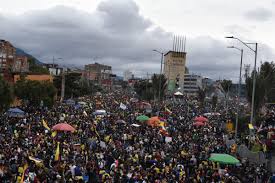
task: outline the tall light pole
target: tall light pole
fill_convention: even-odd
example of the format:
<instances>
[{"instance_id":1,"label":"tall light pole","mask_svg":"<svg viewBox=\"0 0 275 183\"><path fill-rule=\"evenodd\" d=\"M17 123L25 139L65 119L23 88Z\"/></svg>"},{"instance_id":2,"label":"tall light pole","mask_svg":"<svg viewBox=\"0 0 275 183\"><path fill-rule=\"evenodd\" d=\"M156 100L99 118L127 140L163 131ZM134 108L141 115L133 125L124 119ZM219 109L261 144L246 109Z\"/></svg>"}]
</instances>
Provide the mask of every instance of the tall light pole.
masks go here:
<instances>
[{"instance_id":1,"label":"tall light pole","mask_svg":"<svg viewBox=\"0 0 275 183\"><path fill-rule=\"evenodd\" d=\"M258 47L258 43L246 43L241 40L240 39L233 36L229 36L231 37L225 37L229 39L234 39L239 41L240 42L248 48L255 53L254 67L253 72L253 87L252 94L251 111L250 121L253 125L254 123L254 110L255 96L256 80L256 71L257 57ZM255 45L255 49L251 48L252 47L248 46L252 44Z\"/></svg>"},{"instance_id":2,"label":"tall light pole","mask_svg":"<svg viewBox=\"0 0 275 183\"><path fill-rule=\"evenodd\" d=\"M163 61L164 53L157 50L153 50L153 51L158 53L161 54L161 65L159 79L159 96L158 97L160 102L161 100L161 79L162 69Z\"/></svg>"},{"instance_id":3,"label":"tall light pole","mask_svg":"<svg viewBox=\"0 0 275 183\"><path fill-rule=\"evenodd\" d=\"M235 141L237 140L238 124L240 108L240 98L241 90L242 74L242 70L243 54L243 49L238 48L233 46L227 48L232 48L237 50L241 52L240 68L239 75L238 93L238 100L237 111L235 125Z\"/></svg>"},{"instance_id":4,"label":"tall light pole","mask_svg":"<svg viewBox=\"0 0 275 183\"><path fill-rule=\"evenodd\" d=\"M65 95L65 70L63 67L62 71L62 75L61 88L61 95L60 102L63 102ZM59 58L57 59L61 60L64 58Z\"/></svg>"}]
</instances>

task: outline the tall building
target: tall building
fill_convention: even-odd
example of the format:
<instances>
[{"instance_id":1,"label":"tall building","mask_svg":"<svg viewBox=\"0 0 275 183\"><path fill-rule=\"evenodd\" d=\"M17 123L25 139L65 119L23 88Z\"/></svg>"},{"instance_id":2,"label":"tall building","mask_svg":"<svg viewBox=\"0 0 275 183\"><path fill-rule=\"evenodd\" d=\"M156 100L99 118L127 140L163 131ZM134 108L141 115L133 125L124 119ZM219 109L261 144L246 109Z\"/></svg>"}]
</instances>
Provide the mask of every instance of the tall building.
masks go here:
<instances>
[{"instance_id":1,"label":"tall building","mask_svg":"<svg viewBox=\"0 0 275 183\"><path fill-rule=\"evenodd\" d=\"M170 51L164 55L164 73L168 81L168 91L172 92L176 89L180 88L179 90L183 91L182 88L183 88L185 71L186 59L186 52Z\"/></svg>"},{"instance_id":2,"label":"tall building","mask_svg":"<svg viewBox=\"0 0 275 183\"><path fill-rule=\"evenodd\" d=\"M203 80L201 76L192 74L185 74L184 81L183 92L187 94L188 95L197 95L197 94L199 90L199 89L203 87L203 83L202 80Z\"/></svg>"},{"instance_id":3,"label":"tall building","mask_svg":"<svg viewBox=\"0 0 275 183\"><path fill-rule=\"evenodd\" d=\"M110 79L112 75L112 67L110 66L105 65L97 63L93 63L95 64L91 64L85 65L84 75L84 79L85 78L89 80L98 81L100 82L104 80L110 80Z\"/></svg>"},{"instance_id":4,"label":"tall building","mask_svg":"<svg viewBox=\"0 0 275 183\"><path fill-rule=\"evenodd\" d=\"M6 72L10 69L11 70L14 62L16 51L15 47L9 42L4 40L0 40L0 72Z\"/></svg>"},{"instance_id":5,"label":"tall building","mask_svg":"<svg viewBox=\"0 0 275 183\"><path fill-rule=\"evenodd\" d=\"M132 77L134 76L132 72L128 70L126 70L123 74L123 80L125 81L127 81L134 78Z\"/></svg>"}]
</instances>

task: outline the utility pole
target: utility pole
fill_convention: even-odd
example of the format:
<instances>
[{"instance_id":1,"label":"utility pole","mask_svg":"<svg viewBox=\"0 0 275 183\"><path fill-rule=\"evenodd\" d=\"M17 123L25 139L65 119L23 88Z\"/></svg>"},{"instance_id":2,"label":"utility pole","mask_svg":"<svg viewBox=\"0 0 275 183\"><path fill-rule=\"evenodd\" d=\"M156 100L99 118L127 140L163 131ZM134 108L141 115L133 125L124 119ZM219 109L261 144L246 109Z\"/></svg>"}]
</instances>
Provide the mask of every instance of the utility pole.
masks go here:
<instances>
[{"instance_id":1,"label":"utility pole","mask_svg":"<svg viewBox=\"0 0 275 183\"><path fill-rule=\"evenodd\" d=\"M61 89L61 97L60 101L63 102L65 94L65 70L63 67L62 74Z\"/></svg>"}]
</instances>

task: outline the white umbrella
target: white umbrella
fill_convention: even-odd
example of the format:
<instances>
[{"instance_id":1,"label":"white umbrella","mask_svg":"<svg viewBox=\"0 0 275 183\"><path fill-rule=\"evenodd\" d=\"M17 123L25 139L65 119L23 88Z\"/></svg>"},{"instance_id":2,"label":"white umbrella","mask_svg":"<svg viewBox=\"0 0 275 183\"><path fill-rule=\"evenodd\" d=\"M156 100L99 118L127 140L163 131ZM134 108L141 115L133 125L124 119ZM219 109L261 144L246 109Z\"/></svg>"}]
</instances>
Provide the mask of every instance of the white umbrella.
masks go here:
<instances>
[{"instance_id":1,"label":"white umbrella","mask_svg":"<svg viewBox=\"0 0 275 183\"><path fill-rule=\"evenodd\" d=\"M130 126L139 127L141 126L137 124L133 124Z\"/></svg>"},{"instance_id":2,"label":"white umbrella","mask_svg":"<svg viewBox=\"0 0 275 183\"><path fill-rule=\"evenodd\" d=\"M183 94L182 93L178 91L179 92L174 93L174 95L179 96L183 96Z\"/></svg>"}]
</instances>

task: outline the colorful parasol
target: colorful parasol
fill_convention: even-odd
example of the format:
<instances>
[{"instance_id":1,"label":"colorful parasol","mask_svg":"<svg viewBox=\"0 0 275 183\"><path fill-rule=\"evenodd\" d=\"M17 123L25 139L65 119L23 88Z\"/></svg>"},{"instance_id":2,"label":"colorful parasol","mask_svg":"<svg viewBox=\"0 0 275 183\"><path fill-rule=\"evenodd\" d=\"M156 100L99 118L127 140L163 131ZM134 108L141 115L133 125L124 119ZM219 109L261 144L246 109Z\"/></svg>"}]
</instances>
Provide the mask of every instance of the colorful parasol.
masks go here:
<instances>
[{"instance_id":1,"label":"colorful parasol","mask_svg":"<svg viewBox=\"0 0 275 183\"><path fill-rule=\"evenodd\" d=\"M72 126L66 123L61 123L57 124L51 128L55 131L67 131L74 132L75 130Z\"/></svg>"},{"instance_id":2,"label":"colorful parasol","mask_svg":"<svg viewBox=\"0 0 275 183\"><path fill-rule=\"evenodd\" d=\"M141 121L146 121L150 119L150 118L144 115L140 115L142 116L138 116L136 119L136 120Z\"/></svg>"},{"instance_id":3,"label":"colorful parasol","mask_svg":"<svg viewBox=\"0 0 275 183\"><path fill-rule=\"evenodd\" d=\"M226 154L218 154L212 153L209 159L209 160L214 162L218 162L222 164L234 164L232 165L238 164L241 162L236 158L230 155Z\"/></svg>"}]
</instances>

